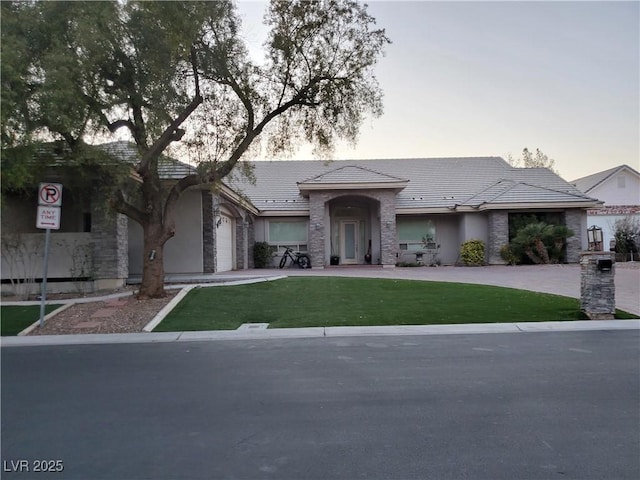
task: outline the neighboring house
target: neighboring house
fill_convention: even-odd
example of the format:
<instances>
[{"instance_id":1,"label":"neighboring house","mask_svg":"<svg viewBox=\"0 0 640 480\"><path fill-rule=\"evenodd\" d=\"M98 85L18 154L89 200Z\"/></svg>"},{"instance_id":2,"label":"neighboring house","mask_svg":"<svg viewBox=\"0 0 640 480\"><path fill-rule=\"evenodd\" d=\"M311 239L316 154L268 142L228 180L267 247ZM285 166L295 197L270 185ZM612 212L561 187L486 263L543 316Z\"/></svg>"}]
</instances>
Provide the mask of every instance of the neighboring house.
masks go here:
<instances>
[{"instance_id":1,"label":"neighboring house","mask_svg":"<svg viewBox=\"0 0 640 480\"><path fill-rule=\"evenodd\" d=\"M587 221L589 226L597 226L603 229L603 241L605 250L609 249L610 241L615 238L615 221L630 216L640 220L640 173L627 165L623 165L577 179L571 182L582 192L591 197L596 198L604 202L603 208L591 209L587 210Z\"/></svg>"},{"instance_id":2,"label":"neighboring house","mask_svg":"<svg viewBox=\"0 0 640 480\"><path fill-rule=\"evenodd\" d=\"M503 264L499 249L509 242L509 223L518 216L535 214L540 218L568 225L576 234L567 241L566 262L579 262L579 251L586 249L587 209L598 207L599 203L546 168L515 168L499 157L461 158L331 161L253 161L255 183L234 176L214 190L207 187L190 189L181 196L175 236L165 244L165 273L170 274L195 274L247 269L253 266L252 250L255 242L266 241L273 249L275 263L287 246L308 253L314 269L330 266L332 257L338 257L341 265L376 264L390 268L399 263L458 264L461 243L478 238L486 243L486 263ZM95 289L122 286L128 278L141 276L142 270L142 231L139 225L120 214L107 215L103 198L97 190L94 198L81 204L74 203L72 195L63 196L63 229L53 233L53 265L49 265L49 277L62 281L78 276L77 260L69 253L69 242L82 243L86 265L81 270ZM21 234L32 244L40 242L44 235L35 228L36 194L29 201L3 201L3 253L6 236ZM191 171L193 167L165 156L161 162L160 176L169 184ZM136 146L124 142L116 142L100 146L112 155L131 163L136 162ZM2 279L5 284L10 276L3 254ZM34 278L41 276L41 265L33 265Z\"/></svg>"}]
</instances>

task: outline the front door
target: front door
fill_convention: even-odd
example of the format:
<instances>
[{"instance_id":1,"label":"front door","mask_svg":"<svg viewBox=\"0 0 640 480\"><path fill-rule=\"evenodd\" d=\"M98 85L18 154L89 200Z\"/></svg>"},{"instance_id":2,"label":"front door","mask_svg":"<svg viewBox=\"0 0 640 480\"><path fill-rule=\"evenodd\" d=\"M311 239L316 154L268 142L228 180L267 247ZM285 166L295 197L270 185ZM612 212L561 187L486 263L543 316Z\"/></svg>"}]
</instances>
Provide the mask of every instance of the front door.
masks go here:
<instances>
[{"instance_id":1,"label":"front door","mask_svg":"<svg viewBox=\"0 0 640 480\"><path fill-rule=\"evenodd\" d=\"M358 244L357 240L358 236L358 230L359 222L357 221L346 220L341 222L341 263L346 264L356 264L358 261Z\"/></svg>"}]
</instances>

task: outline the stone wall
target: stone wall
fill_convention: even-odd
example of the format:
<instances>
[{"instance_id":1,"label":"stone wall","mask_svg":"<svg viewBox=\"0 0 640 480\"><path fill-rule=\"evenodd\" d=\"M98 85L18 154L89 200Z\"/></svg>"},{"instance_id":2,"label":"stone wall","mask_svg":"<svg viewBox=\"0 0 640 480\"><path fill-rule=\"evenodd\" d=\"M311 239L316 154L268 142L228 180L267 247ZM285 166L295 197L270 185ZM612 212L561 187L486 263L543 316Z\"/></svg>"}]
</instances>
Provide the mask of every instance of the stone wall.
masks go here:
<instances>
[{"instance_id":1,"label":"stone wall","mask_svg":"<svg viewBox=\"0 0 640 480\"><path fill-rule=\"evenodd\" d=\"M609 252L582 252L580 256L581 278L581 287L580 308L590 319L610 319L614 318L615 310L615 285L614 281L615 271L615 259L613 254Z\"/></svg>"}]
</instances>

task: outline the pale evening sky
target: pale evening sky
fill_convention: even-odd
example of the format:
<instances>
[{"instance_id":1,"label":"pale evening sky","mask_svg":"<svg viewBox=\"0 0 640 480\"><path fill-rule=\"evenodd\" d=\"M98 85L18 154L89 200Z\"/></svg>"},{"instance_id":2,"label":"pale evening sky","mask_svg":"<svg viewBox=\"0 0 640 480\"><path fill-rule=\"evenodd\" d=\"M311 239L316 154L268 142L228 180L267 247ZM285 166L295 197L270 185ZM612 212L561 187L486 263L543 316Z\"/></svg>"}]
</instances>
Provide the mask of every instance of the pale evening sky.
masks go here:
<instances>
[{"instance_id":1,"label":"pale evening sky","mask_svg":"<svg viewBox=\"0 0 640 480\"><path fill-rule=\"evenodd\" d=\"M540 149L556 161L556 168L564 179L570 180L623 164L640 170L640 1L615 2L537 2L367 1L370 12L392 41L375 71L384 93L384 115L364 122L357 147L340 146L333 159L478 156L519 156L523 148ZM251 49L260 49L267 30L260 24L267 2L241 0L237 5L244 25L243 34ZM312 159L310 148L301 147L293 159Z\"/></svg>"}]
</instances>

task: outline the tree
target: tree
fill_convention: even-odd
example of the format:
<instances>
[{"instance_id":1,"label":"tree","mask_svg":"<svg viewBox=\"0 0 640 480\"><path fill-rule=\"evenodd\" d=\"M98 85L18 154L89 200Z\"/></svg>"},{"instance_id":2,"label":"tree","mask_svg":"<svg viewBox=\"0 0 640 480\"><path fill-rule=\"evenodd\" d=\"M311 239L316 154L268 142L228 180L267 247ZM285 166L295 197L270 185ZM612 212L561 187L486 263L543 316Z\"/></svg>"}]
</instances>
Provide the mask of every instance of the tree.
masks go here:
<instances>
[{"instance_id":1,"label":"tree","mask_svg":"<svg viewBox=\"0 0 640 480\"><path fill-rule=\"evenodd\" d=\"M629 253L637 256L639 250L638 246L640 243L640 220L630 215L615 220L613 224L615 243L615 251L623 256L626 262Z\"/></svg>"},{"instance_id":2,"label":"tree","mask_svg":"<svg viewBox=\"0 0 640 480\"><path fill-rule=\"evenodd\" d=\"M511 256L518 258L522 261L524 255L532 262L536 264L541 264L558 263L561 261L566 239L573 236L575 233L564 225L555 225L542 222L534 222L525 225L517 230L517 234L512 240L509 245L509 249L504 252L503 257L509 257L510 262L514 260Z\"/></svg>"},{"instance_id":3,"label":"tree","mask_svg":"<svg viewBox=\"0 0 640 480\"><path fill-rule=\"evenodd\" d=\"M217 183L230 173L251 147L264 143L271 153L291 151L301 140L311 142L319 155L330 155L337 139L354 142L365 114L381 115L383 96L372 70L389 40L363 6L351 0L301 1L272 0L263 22L270 27L264 61L258 64L250 58L240 36L240 22L231 1L199 2L138 2L124 0L109 2L2 2L2 148L62 138L73 152L92 148L87 145L99 136L108 138L124 131L137 146L140 160L134 167L139 183L130 179L115 188L109 200L114 209L142 225L144 235L144 262L140 298L164 296L163 246L175 233L176 203L187 187ZM175 146L197 164L198 171L165 188L158 174L159 158Z\"/></svg>"},{"instance_id":4,"label":"tree","mask_svg":"<svg viewBox=\"0 0 640 480\"><path fill-rule=\"evenodd\" d=\"M555 168L555 160L551 159L540 150L536 148L535 154L528 150L528 148L524 148L520 158L514 159L510 154L507 156L507 160L513 167L534 168L547 168L555 173L559 173Z\"/></svg>"}]
</instances>

